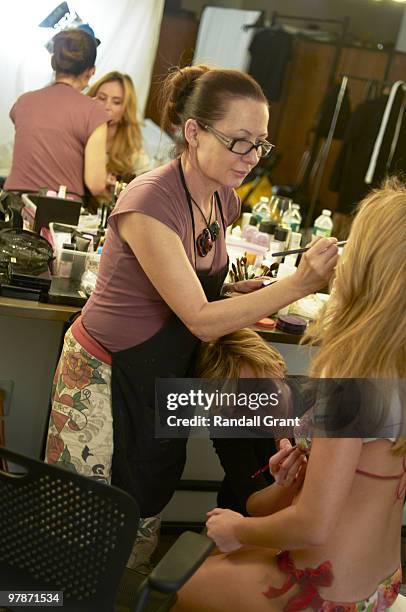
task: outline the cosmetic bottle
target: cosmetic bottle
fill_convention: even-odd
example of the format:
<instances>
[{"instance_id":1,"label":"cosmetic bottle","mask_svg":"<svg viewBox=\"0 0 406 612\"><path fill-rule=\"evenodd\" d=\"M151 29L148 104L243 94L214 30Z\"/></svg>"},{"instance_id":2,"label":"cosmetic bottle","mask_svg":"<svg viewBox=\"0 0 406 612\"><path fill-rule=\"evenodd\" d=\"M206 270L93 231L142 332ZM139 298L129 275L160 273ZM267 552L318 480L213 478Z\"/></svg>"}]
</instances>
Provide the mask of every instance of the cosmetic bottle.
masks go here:
<instances>
[{"instance_id":1,"label":"cosmetic bottle","mask_svg":"<svg viewBox=\"0 0 406 612\"><path fill-rule=\"evenodd\" d=\"M251 215L248 225L244 226L242 236L243 234L243 238L249 242L252 242L253 240L254 235L258 232L258 221L255 215Z\"/></svg>"},{"instance_id":2,"label":"cosmetic bottle","mask_svg":"<svg viewBox=\"0 0 406 612\"><path fill-rule=\"evenodd\" d=\"M274 233L274 236L269 248L270 254L286 250L286 244L288 237L289 233L287 229L277 226ZM279 257L277 258L272 258L274 262L279 263L283 258Z\"/></svg>"},{"instance_id":3,"label":"cosmetic bottle","mask_svg":"<svg viewBox=\"0 0 406 612\"><path fill-rule=\"evenodd\" d=\"M274 238L274 233L276 228L276 224L270 221L262 221L259 226L258 232L253 236L252 241L257 244L264 246L269 249L271 242Z\"/></svg>"},{"instance_id":4,"label":"cosmetic bottle","mask_svg":"<svg viewBox=\"0 0 406 612\"><path fill-rule=\"evenodd\" d=\"M292 274L296 271L296 267L290 263L285 262L280 264L279 265L276 278L279 280L288 276ZM281 315L287 315L289 311L289 306L291 305L287 305L279 310L278 312L278 316Z\"/></svg>"}]
</instances>

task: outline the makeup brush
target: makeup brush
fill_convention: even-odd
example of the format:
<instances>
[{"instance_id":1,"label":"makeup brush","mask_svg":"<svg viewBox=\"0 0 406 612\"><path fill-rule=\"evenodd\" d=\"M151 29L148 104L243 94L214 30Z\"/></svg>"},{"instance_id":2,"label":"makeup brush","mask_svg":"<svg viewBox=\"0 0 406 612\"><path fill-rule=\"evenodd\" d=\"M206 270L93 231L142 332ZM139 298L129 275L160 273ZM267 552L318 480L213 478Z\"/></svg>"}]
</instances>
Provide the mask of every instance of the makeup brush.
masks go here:
<instances>
[{"instance_id":1,"label":"makeup brush","mask_svg":"<svg viewBox=\"0 0 406 612\"><path fill-rule=\"evenodd\" d=\"M271 256L274 257L281 257L293 254L300 254L306 252L311 248L309 247L305 247L303 248L302 248L290 250L280 252L272 253ZM340 241L335 244L339 247L345 245L347 241Z\"/></svg>"}]
</instances>

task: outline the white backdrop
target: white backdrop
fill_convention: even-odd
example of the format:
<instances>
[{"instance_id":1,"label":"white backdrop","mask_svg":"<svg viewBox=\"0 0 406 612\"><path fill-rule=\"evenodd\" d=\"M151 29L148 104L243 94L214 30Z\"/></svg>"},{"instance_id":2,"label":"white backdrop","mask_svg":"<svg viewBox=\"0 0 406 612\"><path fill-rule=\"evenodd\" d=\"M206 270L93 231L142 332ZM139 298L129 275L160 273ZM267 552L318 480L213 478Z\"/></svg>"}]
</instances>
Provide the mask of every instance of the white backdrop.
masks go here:
<instances>
[{"instance_id":1,"label":"white backdrop","mask_svg":"<svg viewBox=\"0 0 406 612\"><path fill-rule=\"evenodd\" d=\"M152 69L155 57L164 5L164 0L72 0L68 2L70 9L75 11L84 22L88 22L101 42L98 50L95 79L112 69L129 73L134 81L137 93L140 119L143 115L148 94ZM52 70L50 66L50 55L43 45L54 35L52 29L40 28L37 26L62 0L0 0L0 22L2 26L2 33L0 37L0 74L1 80L0 111L0 168L4 167L5 157L14 137L14 127L8 116L10 108L18 96L26 91L39 88L50 82L52 78Z\"/></svg>"},{"instance_id":2,"label":"white backdrop","mask_svg":"<svg viewBox=\"0 0 406 612\"><path fill-rule=\"evenodd\" d=\"M247 31L242 30L243 25L256 23L262 11L250 10L245 10L207 6L202 13L193 64L209 62L207 63L220 67L244 70L249 66L250 56L248 49L255 31L253 28Z\"/></svg>"}]
</instances>

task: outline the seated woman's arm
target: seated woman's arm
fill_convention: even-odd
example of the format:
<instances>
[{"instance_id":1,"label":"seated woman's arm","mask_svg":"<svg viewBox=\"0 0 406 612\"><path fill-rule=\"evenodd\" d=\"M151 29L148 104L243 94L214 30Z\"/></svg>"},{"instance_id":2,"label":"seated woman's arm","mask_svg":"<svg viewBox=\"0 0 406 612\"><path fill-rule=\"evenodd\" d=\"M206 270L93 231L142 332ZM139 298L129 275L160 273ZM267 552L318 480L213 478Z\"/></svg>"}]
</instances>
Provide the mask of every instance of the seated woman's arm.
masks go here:
<instances>
[{"instance_id":1,"label":"seated woman's arm","mask_svg":"<svg viewBox=\"0 0 406 612\"><path fill-rule=\"evenodd\" d=\"M298 503L268 517L250 518L241 519L236 526L235 533L238 540L243 544L281 548L298 549L307 546L318 546L325 542L338 519L349 495L362 447L362 441L358 438L344 439L315 438L313 442L302 492Z\"/></svg>"},{"instance_id":2,"label":"seated woman's arm","mask_svg":"<svg viewBox=\"0 0 406 612\"><path fill-rule=\"evenodd\" d=\"M293 487L286 488L276 483L273 483L265 488L252 494L247 501L246 507L249 514L254 517L267 516L279 511L291 505L298 490L292 491Z\"/></svg>"},{"instance_id":3,"label":"seated woman's arm","mask_svg":"<svg viewBox=\"0 0 406 612\"><path fill-rule=\"evenodd\" d=\"M349 496L362 448L362 440L358 438L315 438L313 442L302 491L297 504L265 517L244 517L228 510L216 509L210 512L207 524L209 534L223 552L237 549L242 545L249 545L292 550L312 546L321 546L326 541L337 522Z\"/></svg>"},{"instance_id":4,"label":"seated woman's arm","mask_svg":"<svg viewBox=\"0 0 406 612\"><path fill-rule=\"evenodd\" d=\"M280 450L270 458L269 463L270 472L276 478L274 483L254 493L248 498L246 506L248 513L252 516L267 516L291 505L302 485L306 470L307 460L305 455L297 449L293 447L288 439L282 439L280 442Z\"/></svg>"}]
</instances>

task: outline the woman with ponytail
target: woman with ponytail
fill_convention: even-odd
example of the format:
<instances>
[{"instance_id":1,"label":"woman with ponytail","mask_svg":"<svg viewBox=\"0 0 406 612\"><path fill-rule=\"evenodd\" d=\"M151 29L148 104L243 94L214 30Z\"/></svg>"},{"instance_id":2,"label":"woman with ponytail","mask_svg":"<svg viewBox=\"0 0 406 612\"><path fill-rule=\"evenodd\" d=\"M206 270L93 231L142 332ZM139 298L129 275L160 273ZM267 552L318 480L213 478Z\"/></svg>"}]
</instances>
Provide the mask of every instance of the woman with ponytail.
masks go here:
<instances>
[{"instance_id":1,"label":"woman with ponytail","mask_svg":"<svg viewBox=\"0 0 406 612\"><path fill-rule=\"evenodd\" d=\"M335 238L320 238L303 257L296 273L264 288L261 279L241 281L228 286L239 299L219 300L228 271L225 231L240 217L240 202L235 190L260 159L269 154L273 147L267 140L268 104L260 86L247 74L234 70L217 70L199 65L169 72L162 91L162 125L177 138L176 158L169 163L134 179L120 197L109 219L109 229L102 255L96 288L79 318L68 332L57 374L48 445L50 460L60 463L69 458L69 468L117 485L138 499L142 517L139 543L151 525L150 537L158 522L157 516L172 497L183 470L186 453L186 439L156 439L154 430L155 378L182 378L192 371L194 359L200 343L219 337L251 324L325 285L334 270L338 251ZM65 421L64 414L76 414L71 404L79 401L76 420ZM84 377L67 376L67 372L80 366ZM138 565L136 551L131 565Z\"/></svg>"},{"instance_id":2,"label":"woman with ponytail","mask_svg":"<svg viewBox=\"0 0 406 612\"><path fill-rule=\"evenodd\" d=\"M68 192L83 198L86 187L94 196L105 194L106 182L106 169L105 165L107 126L108 115L102 106L81 93L88 85L90 79L94 74L98 40L85 29L76 28L61 31L52 38L53 52L50 63L55 73L54 83L41 89L23 94L15 103L10 112L16 131L11 172L5 183L5 188L12 191L36 191L44 187L57 192L60 185L66 186Z\"/></svg>"}]
</instances>

